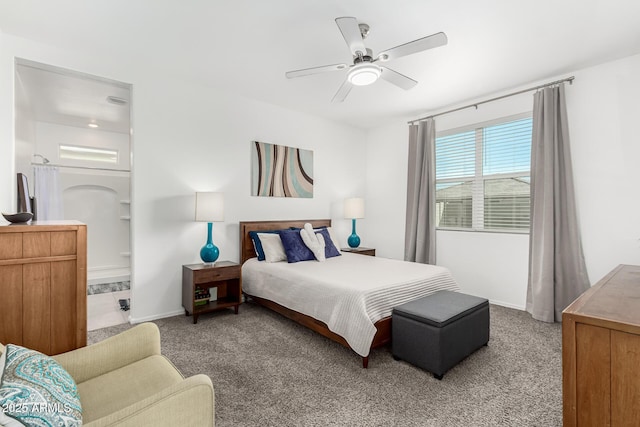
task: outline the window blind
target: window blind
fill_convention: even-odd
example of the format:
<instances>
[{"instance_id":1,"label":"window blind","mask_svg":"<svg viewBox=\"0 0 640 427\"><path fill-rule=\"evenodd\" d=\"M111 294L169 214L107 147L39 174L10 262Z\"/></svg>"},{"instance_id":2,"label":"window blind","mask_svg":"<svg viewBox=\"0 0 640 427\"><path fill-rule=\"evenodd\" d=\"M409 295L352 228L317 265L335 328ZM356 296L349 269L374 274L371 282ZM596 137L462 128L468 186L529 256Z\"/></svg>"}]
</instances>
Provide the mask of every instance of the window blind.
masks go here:
<instances>
[{"instance_id":1,"label":"window blind","mask_svg":"<svg viewBox=\"0 0 640 427\"><path fill-rule=\"evenodd\" d=\"M530 163L532 120L530 116L522 118L507 118L498 122L476 126L472 129L450 132L436 138L436 226L440 228L486 230L528 231L530 219Z\"/></svg>"}]
</instances>

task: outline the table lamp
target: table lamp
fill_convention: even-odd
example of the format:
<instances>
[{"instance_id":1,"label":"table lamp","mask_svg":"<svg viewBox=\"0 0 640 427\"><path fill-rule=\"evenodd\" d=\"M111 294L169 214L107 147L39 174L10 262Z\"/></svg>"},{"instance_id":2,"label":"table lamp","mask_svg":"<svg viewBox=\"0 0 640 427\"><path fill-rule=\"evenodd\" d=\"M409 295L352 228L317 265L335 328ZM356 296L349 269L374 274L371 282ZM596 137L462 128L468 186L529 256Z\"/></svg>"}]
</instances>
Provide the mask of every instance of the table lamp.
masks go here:
<instances>
[{"instance_id":1,"label":"table lamp","mask_svg":"<svg viewBox=\"0 0 640 427\"><path fill-rule=\"evenodd\" d=\"M348 245L352 248L357 248L360 244L360 239L356 232L356 218L364 218L364 198L350 198L345 200L344 207L344 217L348 219L352 219L352 234L348 238Z\"/></svg>"},{"instance_id":2,"label":"table lamp","mask_svg":"<svg viewBox=\"0 0 640 427\"><path fill-rule=\"evenodd\" d=\"M219 222L224 221L224 202L223 193L215 192L196 192L196 207L195 220L208 223L207 243L200 249L200 257L204 263L213 263L219 258L219 249L212 243L212 222Z\"/></svg>"}]
</instances>

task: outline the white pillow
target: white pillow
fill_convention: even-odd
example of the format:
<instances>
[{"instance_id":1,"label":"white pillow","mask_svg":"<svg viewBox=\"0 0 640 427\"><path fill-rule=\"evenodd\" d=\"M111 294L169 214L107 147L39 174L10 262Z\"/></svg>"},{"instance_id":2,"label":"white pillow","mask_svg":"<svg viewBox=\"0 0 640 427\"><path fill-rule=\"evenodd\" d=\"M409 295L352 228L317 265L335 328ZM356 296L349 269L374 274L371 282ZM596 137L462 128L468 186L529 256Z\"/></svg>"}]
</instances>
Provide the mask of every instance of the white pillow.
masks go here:
<instances>
[{"instance_id":1,"label":"white pillow","mask_svg":"<svg viewBox=\"0 0 640 427\"><path fill-rule=\"evenodd\" d=\"M316 234L313 229L310 223L306 223L300 231L300 235L304 243L307 247L313 254L316 260L322 262L326 260L325 251L325 243L323 235L320 233Z\"/></svg>"},{"instance_id":2,"label":"white pillow","mask_svg":"<svg viewBox=\"0 0 640 427\"><path fill-rule=\"evenodd\" d=\"M265 261L270 263L274 262L287 261L286 253L279 234L275 233L258 233L259 238L262 244L263 249L265 256Z\"/></svg>"}]
</instances>

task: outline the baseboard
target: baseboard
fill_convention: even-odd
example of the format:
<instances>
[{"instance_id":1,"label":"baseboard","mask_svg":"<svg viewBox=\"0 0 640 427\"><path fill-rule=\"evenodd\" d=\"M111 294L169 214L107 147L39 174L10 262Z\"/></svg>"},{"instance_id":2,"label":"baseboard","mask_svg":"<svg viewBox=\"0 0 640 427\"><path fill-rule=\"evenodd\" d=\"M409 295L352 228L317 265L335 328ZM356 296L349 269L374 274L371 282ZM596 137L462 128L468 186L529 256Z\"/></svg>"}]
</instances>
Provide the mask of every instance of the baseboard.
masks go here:
<instances>
[{"instance_id":1,"label":"baseboard","mask_svg":"<svg viewBox=\"0 0 640 427\"><path fill-rule=\"evenodd\" d=\"M500 301L496 300L489 300L490 304L494 304L497 305L522 311L523 311L527 310L525 306L521 306L514 304Z\"/></svg>"},{"instance_id":2,"label":"baseboard","mask_svg":"<svg viewBox=\"0 0 640 427\"><path fill-rule=\"evenodd\" d=\"M175 311L161 314L160 314L136 318L129 316L129 322L132 324L136 324L156 320L164 318L171 317L179 315L185 315L184 309Z\"/></svg>"}]
</instances>

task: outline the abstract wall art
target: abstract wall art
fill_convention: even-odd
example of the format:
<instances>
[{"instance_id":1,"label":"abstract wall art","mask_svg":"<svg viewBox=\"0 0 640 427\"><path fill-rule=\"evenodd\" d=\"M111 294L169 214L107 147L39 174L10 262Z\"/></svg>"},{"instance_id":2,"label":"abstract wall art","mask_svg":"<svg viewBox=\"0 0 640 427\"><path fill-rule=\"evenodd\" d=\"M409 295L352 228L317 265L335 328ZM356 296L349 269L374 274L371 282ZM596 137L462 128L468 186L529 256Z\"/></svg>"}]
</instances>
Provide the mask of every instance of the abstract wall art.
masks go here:
<instances>
[{"instance_id":1,"label":"abstract wall art","mask_svg":"<svg viewBox=\"0 0 640 427\"><path fill-rule=\"evenodd\" d=\"M277 197L313 198L313 151L256 141L252 141L251 151L252 163L252 196Z\"/></svg>"}]
</instances>

